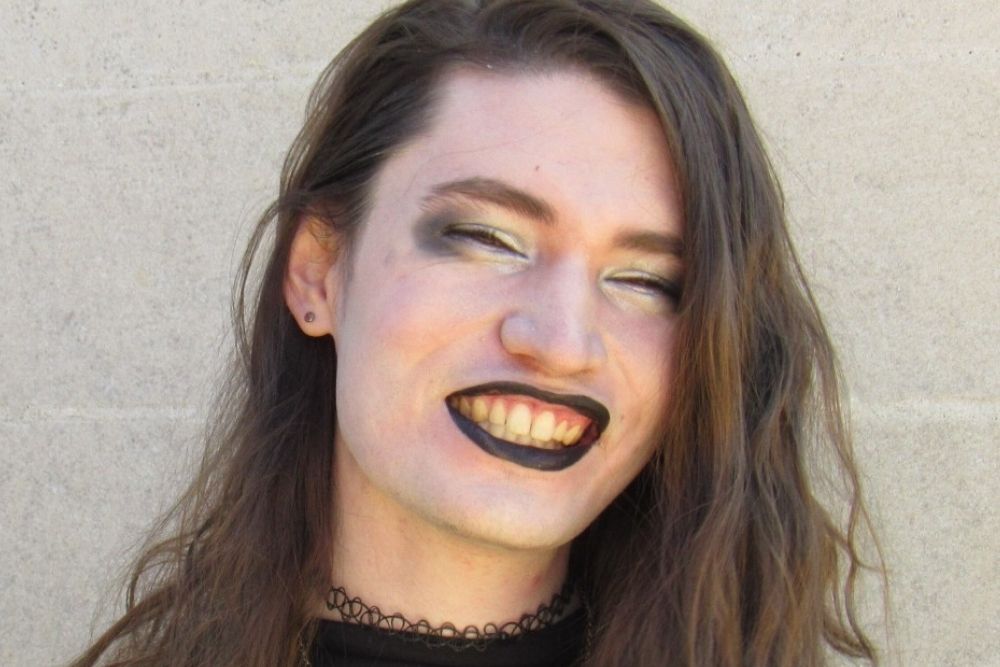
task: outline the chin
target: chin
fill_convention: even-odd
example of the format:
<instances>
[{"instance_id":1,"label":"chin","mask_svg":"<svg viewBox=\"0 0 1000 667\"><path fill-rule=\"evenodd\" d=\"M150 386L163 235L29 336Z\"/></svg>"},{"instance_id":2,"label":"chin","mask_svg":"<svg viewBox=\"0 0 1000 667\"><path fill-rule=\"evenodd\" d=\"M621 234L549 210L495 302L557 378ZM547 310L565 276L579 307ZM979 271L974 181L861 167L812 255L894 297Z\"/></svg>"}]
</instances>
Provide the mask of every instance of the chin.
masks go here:
<instances>
[{"instance_id":1,"label":"chin","mask_svg":"<svg viewBox=\"0 0 1000 667\"><path fill-rule=\"evenodd\" d=\"M588 526L596 515L580 507L553 501L552 494L535 492L518 484L515 480L503 479L504 487L484 483L458 490L446 497L412 499L409 507L427 521L453 535L503 549L530 550L553 550L567 545Z\"/></svg>"}]
</instances>

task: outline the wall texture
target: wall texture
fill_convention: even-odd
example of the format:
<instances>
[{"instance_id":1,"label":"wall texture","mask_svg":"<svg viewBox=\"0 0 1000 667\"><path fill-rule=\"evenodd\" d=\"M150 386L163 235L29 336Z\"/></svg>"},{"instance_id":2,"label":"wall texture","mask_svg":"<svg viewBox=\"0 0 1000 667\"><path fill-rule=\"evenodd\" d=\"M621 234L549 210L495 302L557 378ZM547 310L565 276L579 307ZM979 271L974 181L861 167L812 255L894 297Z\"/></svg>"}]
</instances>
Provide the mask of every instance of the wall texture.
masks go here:
<instances>
[{"instance_id":1,"label":"wall texture","mask_svg":"<svg viewBox=\"0 0 1000 667\"><path fill-rule=\"evenodd\" d=\"M0 636L0 665L58 665L82 647L115 607L113 581L145 529L182 481L226 345L228 289L249 224L271 196L283 152L298 127L308 88L332 54L384 4L365 1L127 2L17 0L0 3L0 268ZM891 570L895 627L887 649L895 665L1000 666L1000 449L1000 323L1000 229L998 225L1000 10L992 0L967 0L957 11L938 1L679 1L672 6L714 38L738 74L765 133L784 182L799 248L841 350L849 383L859 453Z\"/></svg>"}]
</instances>

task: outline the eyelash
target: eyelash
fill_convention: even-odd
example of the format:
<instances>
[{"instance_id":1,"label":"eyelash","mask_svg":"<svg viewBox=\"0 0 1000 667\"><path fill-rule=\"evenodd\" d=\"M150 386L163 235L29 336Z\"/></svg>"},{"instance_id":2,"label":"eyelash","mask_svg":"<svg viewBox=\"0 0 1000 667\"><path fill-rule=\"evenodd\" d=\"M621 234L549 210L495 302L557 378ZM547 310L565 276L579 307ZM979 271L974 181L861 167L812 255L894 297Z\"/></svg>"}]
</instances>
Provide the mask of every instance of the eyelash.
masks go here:
<instances>
[{"instance_id":1,"label":"eyelash","mask_svg":"<svg viewBox=\"0 0 1000 667\"><path fill-rule=\"evenodd\" d=\"M490 227L478 225L461 225L446 228L442 234L447 238L456 238L460 240L470 240L493 251L513 254L522 257L526 257L523 253L506 240L500 232Z\"/></svg>"},{"instance_id":2,"label":"eyelash","mask_svg":"<svg viewBox=\"0 0 1000 667\"><path fill-rule=\"evenodd\" d=\"M681 296L681 287L677 282L656 276L643 274L645 275L630 277L622 277L612 278L613 282L617 282L637 291L642 291L647 292L651 291L656 292L675 303L679 301Z\"/></svg>"},{"instance_id":3,"label":"eyelash","mask_svg":"<svg viewBox=\"0 0 1000 667\"><path fill-rule=\"evenodd\" d=\"M512 254L522 258L527 256L516 248L512 243L505 239L505 235L492 227L475 224L463 224L451 226L443 230L442 235L446 238L462 241L471 241L484 247L491 251ZM676 304L680 299L682 289L680 284L674 281L654 275L645 273L625 276L616 277L611 280L637 292L654 292Z\"/></svg>"}]
</instances>

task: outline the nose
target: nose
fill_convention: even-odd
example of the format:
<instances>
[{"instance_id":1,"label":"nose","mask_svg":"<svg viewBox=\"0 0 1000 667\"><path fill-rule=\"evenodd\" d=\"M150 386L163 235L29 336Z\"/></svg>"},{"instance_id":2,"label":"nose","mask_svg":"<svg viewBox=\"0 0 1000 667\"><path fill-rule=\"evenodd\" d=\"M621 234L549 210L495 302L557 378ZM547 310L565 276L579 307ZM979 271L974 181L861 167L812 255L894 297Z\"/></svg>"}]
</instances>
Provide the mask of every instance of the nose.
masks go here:
<instances>
[{"instance_id":1,"label":"nose","mask_svg":"<svg viewBox=\"0 0 1000 667\"><path fill-rule=\"evenodd\" d=\"M524 278L528 283L518 302L504 318L500 326L500 339L505 350L521 362L539 371L556 376L572 376L594 370L605 358L606 352L597 323L594 288L584 262L564 261L543 272L538 272Z\"/></svg>"}]
</instances>

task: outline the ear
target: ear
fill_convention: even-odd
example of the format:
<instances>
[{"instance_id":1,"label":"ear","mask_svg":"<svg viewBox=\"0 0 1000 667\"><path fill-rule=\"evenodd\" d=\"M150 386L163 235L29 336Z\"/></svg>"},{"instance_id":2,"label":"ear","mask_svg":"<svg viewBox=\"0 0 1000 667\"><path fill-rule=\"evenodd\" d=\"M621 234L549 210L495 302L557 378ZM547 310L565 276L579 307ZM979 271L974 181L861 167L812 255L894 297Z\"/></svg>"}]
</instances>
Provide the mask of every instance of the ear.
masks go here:
<instances>
[{"instance_id":1,"label":"ear","mask_svg":"<svg viewBox=\"0 0 1000 667\"><path fill-rule=\"evenodd\" d=\"M307 216L300 221L291 245L284 285L284 295L287 307L305 334L314 337L333 335L335 331L335 306L336 292L339 286L336 245L334 236L328 225L313 217Z\"/></svg>"}]
</instances>

